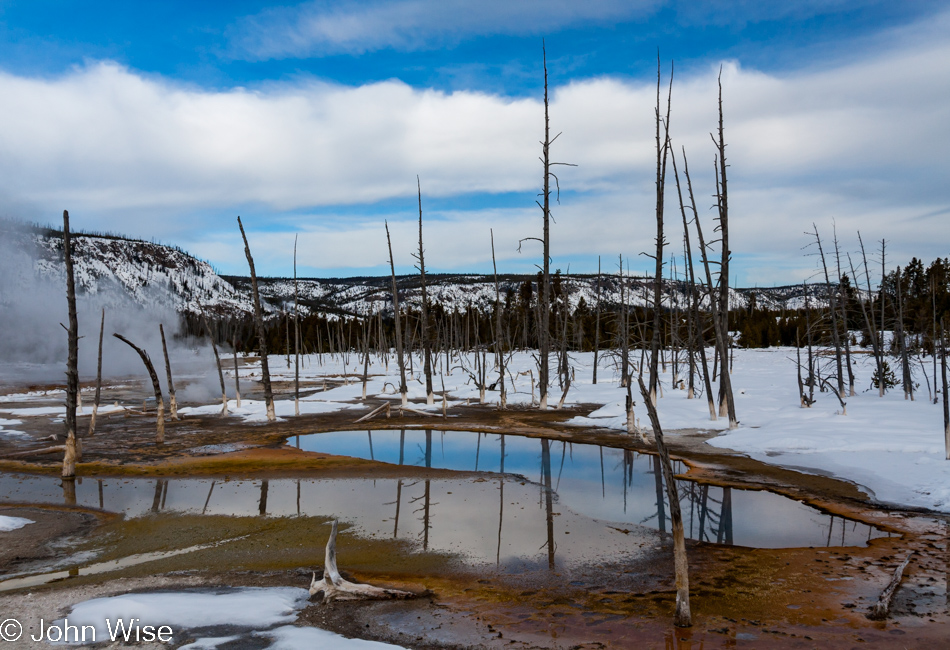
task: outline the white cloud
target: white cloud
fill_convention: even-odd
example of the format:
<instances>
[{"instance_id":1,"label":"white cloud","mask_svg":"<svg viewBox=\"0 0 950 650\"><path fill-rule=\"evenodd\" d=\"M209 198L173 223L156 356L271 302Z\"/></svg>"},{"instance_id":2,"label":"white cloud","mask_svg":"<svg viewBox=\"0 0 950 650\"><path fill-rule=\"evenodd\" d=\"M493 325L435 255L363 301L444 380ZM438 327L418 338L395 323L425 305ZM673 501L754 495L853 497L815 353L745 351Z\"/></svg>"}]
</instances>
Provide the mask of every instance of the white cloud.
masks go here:
<instances>
[{"instance_id":1,"label":"white cloud","mask_svg":"<svg viewBox=\"0 0 950 650\"><path fill-rule=\"evenodd\" d=\"M573 0L376 0L361 2L350 0L322 0L275 8L242 18L228 30L231 54L234 58L257 60L364 53L386 49L405 51L425 50L454 44L473 37L497 35L545 35L569 28L653 19L664 6L672 9L665 19L685 25L743 26L750 23L780 20L802 20L882 4L882 0L785 0L781 3L756 0L589 0L582 2Z\"/></svg>"},{"instance_id":2,"label":"white cloud","mask_svg":"<svg viewBox=\"0 0 950 650\"><path fill-rule=\"evenodd\" d=\"M475 2L464 0L441 0L434 2L423 0L378 0L373 2L309 2L292 7L270 9L243 19L230 31L235 57L256 59L317 56L342 53L355 54L387 48L402 50L421 50L456 42L467 36L499 34L544 34L569 25L599 23L627 19L651 13L658 0L588 0L582 3L571 0L482 0Z\"/></svg>"},{"instance_id":3,"label":"white cloud","mask_svg":"<svg viewBox=\"0 0 950 650\"><path fill-rule=\"evenodd\" d=\"M83 227L108 229L192 246L226 271L241 271L241 247L221 245L234 239L233 215L218 229L219 215L240 212L254 230L293 229L305 230L317 268L357 268L383 263L380 213L399 220L414 215L415 175L421 174L425 196L436 197L534 191L540 186L541 102L473 92L414 89L397 81L350 87L308 82L275 84L256 90L211 91L176 85L105 62L49 79L0 75L0 194L8 206L34 206L33 219L69 208ZM813 220L823 227L834 219L847 238L860 226L868 239L891 238L895 254L945 255L950 227L941 215L950 207L947 148L950 134L950 46L947 37L909 41L861 62L777 76L726 64L723 78L736 254L768 250L783 264L796 255ZM565 132L553 147L553 158L580 166L560 169L564 203L556 211L555 248L556 255L635 254L650 247L652 237L655 85L604 77L577 81L552 91L552 129ZM530 198L522 208L433 212L427 229L433 267L464 268L487 257L487 227L495 226L501 259L537 227ZM701 214L711 205L713 148L708 135L716 122L716 66L675 79L672 122L675 144L687 146ZM273 234L262 249L273 249L271 273L286 273L286 236ZM950 34L947 15L931 20L926 34ZM668 199L670 227L679 222L673 193ZM409 226L400 247L411 248L413 239ZM346 205L333 217L316 216Z\"/></svg>"}]
</instances>

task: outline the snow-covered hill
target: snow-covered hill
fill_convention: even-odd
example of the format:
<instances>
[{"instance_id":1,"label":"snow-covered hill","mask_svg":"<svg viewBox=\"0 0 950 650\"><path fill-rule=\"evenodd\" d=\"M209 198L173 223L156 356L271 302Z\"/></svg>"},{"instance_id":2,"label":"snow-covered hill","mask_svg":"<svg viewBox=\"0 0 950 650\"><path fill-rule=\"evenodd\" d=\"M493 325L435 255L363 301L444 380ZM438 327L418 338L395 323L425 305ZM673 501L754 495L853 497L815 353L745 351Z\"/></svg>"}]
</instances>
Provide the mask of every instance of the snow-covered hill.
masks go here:
<instances>
[{"instance_id":1,"label":"snow-covered hill","mask_svg":"<svg viewBox=\"0 0 950 650\"><path fill-rule=\"evenodd\" d=\"M243 316L252 313L250 278L218 275L210 265L173 246L107 235L81 234L74 236L75 275L79 292L91 295L122 295L138 304L167 307L180 313ZM392 311L391 280L387 277L357 277L349 278L299 280L297 289L302 313L365 315ZM63 246L61 232L0 220L0 231L5 245L31 261L34 274L61 286L64 282ZM490 310L496 299L494 280L491 276L438 274L427 277L430 302L450 311L472 308ZM608 309L625 304L647 307L652 305L653 279L628 276L604 275L600 283L602 304ZM784 287L730 290L730 304L733 309L747 308L753 298L758 308L801 309L805 301L802 285ZM267 313L276 315L292 308L294 300L294 281L286 278L260 278L260 287ZM598 284L596 275L562 277L558 280L573 310L583 303L593 310L598 298ZM536 282L536 276L505 275L499 278L501 300L517 300L525 282ZM688 301L688 285L684 282L666 281L663 291L663 306L683 308ZM402 303L418 310L421 303L421 289L417 276L398 277ZM827 302L814 296L823 292L821 285L809 286L813 307Z\"/></svg>"},{"instance_id":2,"label":"snow-covered hill","mask_svg":"<svg viewBox=\"0 0 950 650\"><path fill-rule=\"evenodd\" d=\"M381 311L388 314L392 312L391 281L389 277L377 278L360 277L332 279L299 279L297 285L299 305L309 312L345 313L363 316ZM431 303L440 305L447 311L463 311L471 307L484 311L490 310L496 299L494 280L491 276L469 275L427 275L427 289ZM650 307L653 303L653 279L625 276L604 276L600 281L600 299L605 309L616 309L621 303L641 307ZM732 309L746 309L753 299L759 309L799 309L805 306L805 293L801 285L761 289L730 289L730 305ZM560 283L573 311L582 303L592 310L598 301L598 276L583 275L560 278ZM279 309L290 311L294 302L294 280L282 278L260 279L260 292ZM397 278L400 291L400 304L418 310L421 304L421 287L417 276L401 276ZM666 281L663 290L662 304L666 307L685 308L688 303L689 285L684 282ZM508 276L499 277L499 290L502 303L508 298L516 300L524 282L535 282L533 289L536 298L538 289L535 276ZM825 290L823 286L809 285L809 304L813 307L827 305L827 298L815 298ZM246 292L250 292L250 279L241 277L227 276L229 282ZM702 299L702 305L708 305L708 299Z\"/></svg>"}]
</instances>

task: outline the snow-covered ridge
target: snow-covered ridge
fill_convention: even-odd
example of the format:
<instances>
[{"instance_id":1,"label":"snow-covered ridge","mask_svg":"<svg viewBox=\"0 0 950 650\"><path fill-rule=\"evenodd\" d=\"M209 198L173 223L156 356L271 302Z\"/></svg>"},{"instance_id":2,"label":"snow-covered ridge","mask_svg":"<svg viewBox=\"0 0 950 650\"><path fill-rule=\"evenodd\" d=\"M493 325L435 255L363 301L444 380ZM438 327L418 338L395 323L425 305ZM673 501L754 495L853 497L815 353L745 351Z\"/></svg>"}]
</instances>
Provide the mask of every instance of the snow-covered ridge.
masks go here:
<instances>
[{"instance_id":1,"label":"snow-covered ridge","mask_svg":"<svg viewBox=\"0 0 950 650\"><path fill-rule=\"evenodd\" d=\"M392 314L391 278L361 278L299 279L297 283L298 301L306 311L353 314L363 316L380 312ZM427 288L430 304L439 305L448 312L473 308L488 312L493 308L496 298L494 278L490 276L464 275L427 275ZM603 309L615 309L623 303L637 307L651 307L653 303L653 279L639 277L603 276L600 281L600 298ZM805 292L801 285L774 288L730 289L730 309L747 309L753 299L758 309L799 309L805 307ZM595 309L598 298L598 281L596 275L560 277L560 286L572 310L576 309L583 303L589 311ZM294 283L292 279L278 278L259 278L260 293L281 310L290 310L294 302ZM501 304L518 302L521 287L525 281L534 282L533 295L536 301L538 290L535 276L507 276L498 279ZM689 285L681 281L664 281L662 303L665 308L685 309L689 299ZM400 289L400 304L415 310L420 309L422 297L419 279L415 276L397 276L397 283ZM824 285L810 285L808 302L814 308L828 305L826 295ZM228 280L236 286L250 290L249 278L227 276ZM708 308L708 298L702 298L701 304Z\"/></svg>"},{"instance_id":2,"label":"snow-covered ridge","mask_svg":"<svg viewBox=\"0 0 950 650\"><path fill-rule=\"evenodd\" d=\"M94 295L128 295L136 304L165 306L181 313L242 317L253 313L249 277L218 275L210 265L173 246L106 235L76 234L73 239L75 276L79 292ZM355 277L327 279L306 278L298 280L297 287L301 313L347 314L364 316L380 312L392 314L391 283L389 277ZM469 274L437 274L426 277L430 302L449 312L470 309L491 310L496 300L494 277ZM58 283L65 281L61 233L0 220L0 233L32 256L35 274ZM614 309L622 303L639 307L652 307L653 280L643 277L604 275L600 282L600 298L605 309ZM731 309L747 309L753 299L759 308L795 310L806 304L802 285L783 287L729 290ZM596 275L562 276L558 282L573 311L583 304L593 311L598 299L598 283ZM294 280L286 278L259 278L266 313L276 315L291 309L294 301ZM535 275L506 275L498 278L502 303L517 304L523 283L532 281L535 300L538 292ZM418 276L400 276L397 280L400 290L400 301L413 310L421 307L421 289ZM684 281L664 281L662 305L682 309L687 305L689 288ZM816 307L827 304L823 285L810 285L810 304Z\"/></svg>"}]
</instances>

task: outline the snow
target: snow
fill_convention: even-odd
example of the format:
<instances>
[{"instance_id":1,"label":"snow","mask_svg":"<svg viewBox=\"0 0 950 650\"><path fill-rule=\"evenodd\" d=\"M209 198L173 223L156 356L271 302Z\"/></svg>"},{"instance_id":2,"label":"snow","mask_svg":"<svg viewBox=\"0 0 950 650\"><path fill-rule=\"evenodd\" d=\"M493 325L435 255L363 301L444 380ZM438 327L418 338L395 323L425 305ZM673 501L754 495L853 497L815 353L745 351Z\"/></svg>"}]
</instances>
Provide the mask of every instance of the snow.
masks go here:
<instances>
[{"instance_id":1,"label":"snow","mask_svg":"<svg viewBox=\"0 0 950 650\"><path fill-rule=\"evenodd\" d=\"M307 628L292 626L283 626L269 631L258 633L257 636L265 636L274 639L274 643L268 647L272 650L334 650L338 648L358 650L373 650L394 649L403 647L379 642L356 639L347 639L336 634L319 628Z\"/></svg>"},{"instance_id":2,"label":"snow","mask_svg":"<svg viewBox=\"0 0 950 650\"><path fill-rule=\"evenodd\" d=\"M945 460L942 407L927 400L927 392L917 394L915 401L905 400L900 387L879 398L876 389L868 390L874 362L869 355L860 355L855 366L857 396L845 398L847 415L841 415L841 408L834 394L815 392L818 402L810 408L799 407L794 364L784 358L794 355L794 350L743 350L737 356L733 379L736 386L746 386L745 394L737 394L737 412L742 425L738 430L725 432L709 442L712 446L731 448L764 462L847 479L865 488L873 498L886 503L950 512L950 461ZM917 380L926 385L916 368Z\"/></svg>"},{"instance_id":3,"label":"snow","mask_svg":"<svg viewBox=\"0 0 950 650\"><path fill-rule=\"evenodd\" d=\"M225 644L243 641L258 646L250 637L266 637L274 640L268 647L277 650L300 650L314 648L370 649L399 647L348 638L327 631L293 626L300 610L307 606L309 595L306 589L284 587L268 588L245 588L210 591L189 591L138 593L93 599L75 604L65 618L70 626L94 626L96 641L110 639L108 626L115 627L116 620L138 619L138 626L169 626L178 639L197 636L188 632L214 629L217 635L198 638L184 647L192 650L216 648ZM62 628L65 620L58 620L51 625ZM87 635L87 642L91 641L91 635Z\"/></svg>"},{"instance_id":4,"label":"snow","mask_svg":"<svg viewBox=\"0 0 950 650\"><path fill-rule=\"evenodd\" d=\"M8 428L9 427L22 424L22 421L18 419L6 419L0 418L0 436L28 437L28 434L22 431L16 429Z\"/></svg>"},{"instance_id":5,"label":"snow","mask_svg":"<svg viewBox=\"0 0 950 650\"><path fill-rule=\"evenodd\" d=\"M228 405L229 415L242 417L245 422L249 423L266 421L266 405L264 401L256 400L242 399L240 409L235 400L229 400ZM305 400L301 399L299 406L300 415L322 414L344 410L363 409L362 405L337 402ZM185 408L178 409L179 415L216 415L221 413L221 403ZM293 417L295 413L295 404L292 400L275 400L275 413L278 418Z\"/></svg>"},{"instance_id":6,"label":"snow","mask_svg":"<svg viewBox=\"0 0 950 650\"><path fill-rule=\"evenodd\" d=\"M66 411L65 406L40 406L36 407L0 408L0 413L6 413L18 417L56 416L61 418L65 416ZM98 411L98 415L103 415L115 412L122 411L123 407L113 404L100 404ZM87 404L83 408L82 412L77 412L78 415L86 415L91 414L92 406Z\"/></svg>"},{"instance_id":7,"label":"snow","mask_svg":"<svg viewBox=\"0 0 950 650\"><path fill-rule=\"evenodd\" d=\"M0 515L0 532L7 532L19 529L29 524L36 523L31 520L25 518L6 516Z\"/></svg>"}]
</instances>

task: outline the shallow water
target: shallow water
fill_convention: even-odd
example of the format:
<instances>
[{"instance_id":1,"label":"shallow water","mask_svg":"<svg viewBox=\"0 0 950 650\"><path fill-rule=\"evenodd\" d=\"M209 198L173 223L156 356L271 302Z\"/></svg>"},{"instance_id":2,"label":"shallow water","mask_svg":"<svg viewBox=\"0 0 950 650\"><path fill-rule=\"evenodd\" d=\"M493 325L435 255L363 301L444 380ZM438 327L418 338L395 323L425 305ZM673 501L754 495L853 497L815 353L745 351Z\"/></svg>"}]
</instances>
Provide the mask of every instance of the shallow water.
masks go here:
<instances>
[{"instance_id":1,"label":"shallow water","mask_svg":"<svg viewBox=\"0 0 950 650\"><path fill-rule=\"evenodd\" d=\"M475 479L329 479L214 480L208 479L78 479L72 492L53 477L0 474L0 500L25 503L74 503L139 517L154 513L194 513L236 516L315 516L337 518L369 536L414 541L424 550L456 553L470 563L499 565L511 568L582 562L640 554L657 545L656 531L669 531L668 504L655 457L614 448L497 434L409 429L323 433L299 437L301 449L366 458L397 464L498 473ZM688 481L678 481L686 534L692 539L762 548L817 546L861 546L886 533L864 524L834 516L774 493L715 487Z\"/></svg>"},{"instance_id":2,"label":"shallow water","mask_svg":"<svg viewBox=\"0 0 950 650\"><path fill-rule=\"evenodd\" d=\"M668 504L657 457L614 448L510 435L416 429L393 430L343 431L313 434L289 440L304 450L363 458L400 465L410 465L456 470L497 472L520 475L552 489L561 505L599 520L669 531ZM677 482L686 533L691 539L762 548L822 546L864 546L870 539L887 534L871 526L834 516L775 493L715 487L683 480ZM675 474L687 471L683 463L674 463Z\"/></svg>"}]
</instances>

